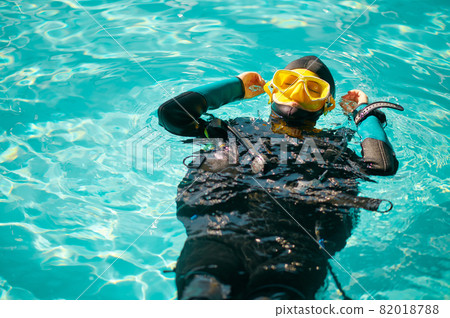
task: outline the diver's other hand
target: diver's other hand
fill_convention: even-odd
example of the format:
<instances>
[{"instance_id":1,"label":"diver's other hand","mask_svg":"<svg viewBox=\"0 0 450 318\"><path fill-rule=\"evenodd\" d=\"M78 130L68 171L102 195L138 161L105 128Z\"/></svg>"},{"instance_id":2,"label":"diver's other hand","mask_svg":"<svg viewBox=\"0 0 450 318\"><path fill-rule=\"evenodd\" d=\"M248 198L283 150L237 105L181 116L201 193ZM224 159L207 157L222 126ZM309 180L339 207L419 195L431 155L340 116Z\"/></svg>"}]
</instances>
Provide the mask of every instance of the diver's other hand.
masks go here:
<instances>
[{"instance_id":1,"label":"diver's other hand","mask_svg":"<svg viewBox=\"0 0 450 318\"><path fill-rule=\"evenodd\" d=\"M366 103L368 103L368 97L364 92L360 90L355 89L354 90L350 90L347 94L341 97L343 101L339 103L342 108L347 112L350 113L360 105Z\"/></svg>"},{"instance_id":2,"label":"diver's other hand","mask_svg":"<svg viewBox=\"0 0 450 318\"><path fill-rule=\"evenodd\" d=\"M263 88L265 84L265 82L263 78L256 72L245 72L237 76L242 80L245 88L245 92L244 99L247 99L252 98L261 94L265 92Z\"/></svg>"}]
</instances>

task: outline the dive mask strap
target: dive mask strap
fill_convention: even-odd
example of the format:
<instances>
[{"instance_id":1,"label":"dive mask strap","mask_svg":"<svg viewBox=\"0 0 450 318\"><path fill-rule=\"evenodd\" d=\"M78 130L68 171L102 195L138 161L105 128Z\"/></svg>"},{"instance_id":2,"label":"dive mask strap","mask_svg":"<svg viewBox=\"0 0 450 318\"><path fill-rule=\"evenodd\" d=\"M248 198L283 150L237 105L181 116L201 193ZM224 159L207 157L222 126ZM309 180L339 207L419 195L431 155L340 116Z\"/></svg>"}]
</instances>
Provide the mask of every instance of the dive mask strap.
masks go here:
<instances>
[{"instance_id":1,"label":"dive mask strap","mask_svg":"<svg viewBox=\"0 0 450 318\"><path fill-rule=\"evenodd\" d=\"M324 115L325 115L329 112L335 108L335 101L333 97L333 96L330 95L324 106Z\"/></svg>"},{"instance_id":2,"label":"dive mask strap","mask_svg":"<svg viewBox=\"0 0 450 318\"><path fill-rule=\"evenodd\" d=\"M273 97L274 91L273 93L274 88L273 87L272 80L268 82L264 85L264 90L269 96L269 102L267 103L271 104L273 101ZM272 91L269 89L272 88Z\"/></svg>"}]
</instances>

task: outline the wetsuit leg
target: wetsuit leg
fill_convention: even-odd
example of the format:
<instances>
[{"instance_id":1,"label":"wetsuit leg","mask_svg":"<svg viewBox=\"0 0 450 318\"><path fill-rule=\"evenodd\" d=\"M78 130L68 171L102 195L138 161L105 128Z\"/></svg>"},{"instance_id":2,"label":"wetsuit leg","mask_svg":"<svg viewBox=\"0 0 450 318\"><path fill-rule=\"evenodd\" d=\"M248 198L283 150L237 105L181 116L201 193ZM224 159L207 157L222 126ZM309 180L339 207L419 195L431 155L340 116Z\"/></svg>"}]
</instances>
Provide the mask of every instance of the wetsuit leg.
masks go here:
<instances>
[{"instance_id":1,"label":"wetsuit leg","mask_svg":"<svg viewBox=\"0 0 450 318\"><path fill-rule=\"evenodd\" d=\"M187 238L176 267L176 281L179 299L231 299L241 292L245 285L248 277L244 273L242 262L237 256L234 250L216 237L204 237L198 238Z\"/></svg>"},{"instance_id":2,"label":"wetsuit leg","mask_svg":"<svg viewBox=\"0 0 450 318\"><path fill-rule=\"evenodd\" d=\"M301 253L292 253L288 254L284 253L261 264L253 270L250 276L245 298L250 299L314 299L315 293L323 284L327 274L327 259L318 248L316 252L308 251L298 251Z\"/></svg>"}]
</instances>

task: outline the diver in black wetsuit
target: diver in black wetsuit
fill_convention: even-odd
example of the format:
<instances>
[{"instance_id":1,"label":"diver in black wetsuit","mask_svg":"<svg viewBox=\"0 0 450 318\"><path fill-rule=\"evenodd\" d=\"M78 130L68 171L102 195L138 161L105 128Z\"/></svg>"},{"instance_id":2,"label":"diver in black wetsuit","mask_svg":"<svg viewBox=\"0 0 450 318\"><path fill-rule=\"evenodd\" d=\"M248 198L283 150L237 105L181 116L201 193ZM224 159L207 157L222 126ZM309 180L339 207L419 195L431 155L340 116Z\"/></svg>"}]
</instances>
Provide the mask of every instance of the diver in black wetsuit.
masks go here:
<instances>
[{"instance_id":1,"label":"diver in black wetsuit","mask_svg":"<svg viewBox=\"0 0 450 318\"><path fill-rule=\"evenodd\" d=\"M203 138L215 145L214 149L200 152L188 166L189 170L178 187L177 206L177 217L184 224L188 236L176 266L176 281L179 299L313 299L326 277L329 257L344 247L354 225L358 208L377 210L381 200L358 197L358 179L369 180L367 174L394 175L398 167L398 161L382 127L385 117L376 107L402 107L379 102L368 105L367 96L361 91L353 90L343 97L355 104L340 104L347 112L352 113L362 140L362 159L346 146L354 133L351 129L318 130L313 127L320 116L334 108L335 84L330 71L321 60L311 55L291 62L285 69L276 72L272 81L266 84L258 73L246 72L234 78L203 86L181 94L161 105L158 111L160 124L170 132L177 135ZM245 118L222 121L212 116L207 120L200 117L207 112L239 99L257 96L263 92L263 85L272 103L270 122Z\"/></svg>"}]
</instances>

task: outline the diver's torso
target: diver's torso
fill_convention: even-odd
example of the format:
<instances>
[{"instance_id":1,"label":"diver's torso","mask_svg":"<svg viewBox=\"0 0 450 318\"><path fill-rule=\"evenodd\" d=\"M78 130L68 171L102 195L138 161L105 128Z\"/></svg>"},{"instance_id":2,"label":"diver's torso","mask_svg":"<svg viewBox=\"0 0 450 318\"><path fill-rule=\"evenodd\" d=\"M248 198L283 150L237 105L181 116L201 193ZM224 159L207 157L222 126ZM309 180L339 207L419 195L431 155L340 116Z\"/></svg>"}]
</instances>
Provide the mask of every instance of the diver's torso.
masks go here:
<instances>
[{"instance_id":1,"label":"diver's torso","mask_svg":"<svg viewBox=\"0 0 450 318\"><path fill-rule=\"evenodd\" d=\"M247 138L268 161L260 171L255 171L254 166L255 154L248 150L236 136L228 132L229 141L215 150L204 154L198 165L190 168L178 188L177 215L186 227L188 235L215 235L222 236L228 234L260 237L271 236L275 232L280 236L295 236L299 229L298 221L313 234L319 219L335 220L337 226L346 219L352 208L342 203L346 197L355 197L358 192L358 178L365 178L360 172L359 159L354 152L347 148L347 142L351 135L351 131L343 129L331 131L304 131L301 138L294 138L284 135L273 133L268 122L246 118L237 118L227 123L239 131L241 137Z\"/></svg>"}]
</instances>

